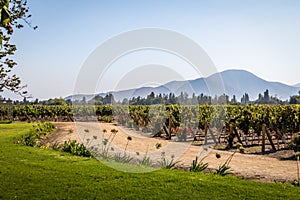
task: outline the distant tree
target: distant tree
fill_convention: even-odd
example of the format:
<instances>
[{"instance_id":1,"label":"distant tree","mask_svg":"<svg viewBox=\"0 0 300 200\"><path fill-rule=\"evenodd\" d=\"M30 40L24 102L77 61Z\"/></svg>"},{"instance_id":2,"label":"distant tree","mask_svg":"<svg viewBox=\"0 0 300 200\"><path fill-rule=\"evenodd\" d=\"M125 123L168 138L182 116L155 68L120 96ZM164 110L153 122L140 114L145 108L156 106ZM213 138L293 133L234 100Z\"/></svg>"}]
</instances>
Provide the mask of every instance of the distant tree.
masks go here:
<instances>
[{"instance_id":1,"label":"distant tree","mask_svg":"<svg viewBox=\"0 0 300 200\"><path fill-rule=\"evenodd\" d=\"M233 97L230 102L232 104L237 104L236 96L234 94Z\"/></svg>"},{"instance_id":2,"label":"distant tree","mask_svg":"<svg viewBox=\"0 0 300 200\"><path fill-rule=\"evenodd\" d=\"M111 94L107 94L103 99L103 103L106 104L111 104L115 103L114 97L113 94L109 93Z\"/></svg>"},{"instance_id":3,"label":"distant tree","mask_svg":"<svg viewBox=\"0 0 300 200\"><path fill-rule=\"evenodd\" d=\"M90 100L89 99L88 104L97 105L102 105L103 103L103 97L99 95L96 96Z\"/></svg>"},{"instance_id":4,"label":"distant tree","mask_svg":"<svg viewBox=\"0 0 300 200\"><path fill-rule=\"evenodd\" d=\"M124 105L127 105L129 102L130 101L126 98L125 97L122 101L123 106Z\"/></svg>"},{"instance_id":5,"label":"distant tree","mask_svg":"<svg viewBox=\"0 0 300 200\"><path fill-rule=\"evenodd\" d=\"M225 94L224 94L220 96L219 95L217 103L220 104L228 104L229 102L229 96Z\"/></svg>"},{"instance_id":6,"label":"distant tree","mask_svg":"<svg viewBox=\"0 0 300 200\"><path fill-rule=\"evenodd\" d=\"M292 104L300 104L300 93L299 96L295 95L290 97L289 103Z\"/></svg>"},{"instance_id":7,"label":"distant tree","mask_svg":"<svg viewBox=\"0 0 300 200\"><path fill-rule=\"evenodd\" d=\"M267 88L266 91L264 93L264 102L267 103L269 102L270 98L269 94L269 90Z\"/></svg>"},{"instance_id":8,"label":"distant tree","mask_svg":"<svg viewBox=\"0 0 300 200\"><path fill-rule=\"evenodd\" d=\"M40 101L36 98L33 103L34 104L38 104L39 102Z\"/></svg>"},{"instance_id":9,"label":"distant tree","mask_svg":"<svg viewBox=\"0 0 300 200\"><path fill-rule=\"evenodd\" d=\"M151 92L149 96L150 99L154 99L155 97L155 93L153 92Z\"/></svg>"},{"instance_id":10,"label":"distant tree","mask_svg":"<svg viewBox=\"0 0 300 200\"><path fill-rule=\"evenodd\" d=\"M68 99L65 101L68 105L72 105L72 100L70 99Z\"/></svg>"},{"instance_id":11,"label":"distant tree","mask_svg":"<svg viewBox=\"0 0 300 200\"><path fill-rule=\"evenodd\" d=\"M29 102L25 96L23 99L23 102L21 103L26 104Z\"/></svg>"},{"instance_id":12,"label":"distant tree","mask_svg":"<svg viewBox=\"0 0 300 200\"><path fill-rule=\"evenodd\" d=\"M241 104L244 104L245 105L249 103L250 101L249 96L246 92L242 97L241 100Z\"/></svg>"},{"instance_id":13,"label":"distant tree","mask_svg":"<svg viewBox=\"0 0 300 200\"><path fill-rule=\"evenodd\" d=\"M287 101L283 101L277 98L275 94L275 97L269 95L269 91L268 89L262 94L264 95L260 94L259 93L258 99L253 102L253 103L258 104L284 104L288 103Z\"/></svg>"},{"instance_id":14,"label":"distant tree","mask_svg":"<svg viewBox=\"0 0 300 200\"><path fill-rule=\"evenodd\" d=\"M86 98L87 97L83 96L81 102L81 104L86 104L87 102L86 103Z\"/></svg>"},{"instance_id":15,"label":"distant tree","mask_svg":"<svg viewBox=\"0 0 300 200\"><path fill-rule=\"evenodd\" d=\"M197 102L197 98L195 93L193 93L192 96L191 102L192 104L196 104Z\"/></svg>"},{"instance_id":16,"label":"distant tree","mask_svg":"<svg viewBox=\"0 0 300 200\"><path fill-rule=\"evenodd\" d=\"M144 103L145 104L149 105L154 103L155 95L155 94L156 93L152 92L148 95L147 96L147 97Z\"/></svg>"}]
</instances>

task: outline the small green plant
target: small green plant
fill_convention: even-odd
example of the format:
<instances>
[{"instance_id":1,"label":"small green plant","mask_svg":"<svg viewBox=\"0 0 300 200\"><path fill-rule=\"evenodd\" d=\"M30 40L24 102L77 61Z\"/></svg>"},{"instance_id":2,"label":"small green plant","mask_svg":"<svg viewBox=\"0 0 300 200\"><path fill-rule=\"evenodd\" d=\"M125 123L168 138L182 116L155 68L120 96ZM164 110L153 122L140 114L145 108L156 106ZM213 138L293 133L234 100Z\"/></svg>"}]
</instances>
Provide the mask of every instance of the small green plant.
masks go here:
<instances>
[{"instance_id":1,"label":"small green plant","mask_svg":"<svg viewBox=\"0 0 300 200\"><path fill-rule=\"evenodd\" d=\"M224 176L234 173L231 171L229 171L231 167L230 166L226 164L226 161L224 164L218 167L218 169L216 169L216 174L223 176Z\"/></svg>"},{"instance_id":2,"label":"small green plant","mask_svg":"<svg viewBox=\"0 0 300 200\"><path fill-rule=\"evenodd\" d=\"M163 146L162 145L161 143L156 143L155 147L157 148L155 149L159 149Z\"/></svg>"},{"instance_id":3,"label":"small green plant","mask_svg":"<svg viewBox=\"0 0 300 200\"><path fill-rule=\"evenodd\" d=\"M56 142L52 145L52 149L58 151L60 150L60 145Z\"/></svg>"},{"instance_id":4,"label":"small green plant","mask_svg":"<svg viewBox=\"0 0 300 200\"><path fill-rule=\"evenodd\" d=\"M238 143L237 146L237 150L240 152L238 153L244 154L245 153L245 149L242 144Z\"/></svg>"},{"instance_id":5,"label":"small green plant","mask_svg":"<svg viewBox=\"0 0 300 200\"><path fill-rule=\"evenodd\" d=\"M101 119L101 121L102 121L106 123L112 123L113 121L113 119L112 118L107 116L103 116Z\"/></svg>"},{"instance_id":6,"label":"small green plant","mask_svg":"<svg viewBox=\"0 0 300 200\"><path fill-rule=\"evenodd\" d=\"M71 153L73 155L87 157L93 157L91 153L84 145L79 143L75 140L68 140L70 141L65 141L61 148L61 151Z\"/></svg>"},{"instance_id":7,"label":"small green plant","mask_svg":"<svg viewBox=\"0 0 300 200\"><path fill-rule=\"evenodd\" d=\"M198 156L196 156L195 160L193 160L189 169L190 172L199 172L203 171L208 167L208 163L204 163L202 162L205 157L203 158L198 162Z\"/></svg>"},{"instance_id":8,"label":"small green plant","mask_svg":"<svg viewBox=\"0 0 300 200\"><path fill-rule=\"evenodd\" d=\"M148 144L145 156L141 159L143 160L138 160L139 165L142 166L146 166L147 167L152 165L152 161L151 160L149 156L148 158L148 154L149 146Z\"/></svg>"},{"instance_id":9,"label":"small green plant","mask_svg":"<svg viewBox=\"0 0 300 200\"><path fill-rule=\"evenodd\" d=\"M233 157L238 150L241 152L243 152L244 148L243 148L242 144L238 143L237 145L237 149L228 157L224 164L220 165L216 170L216 174L218 174L222 176L227 176L225 175L233 174L232 170L231 172L230 169L231 167L229 165ZM216 154L217 159L218 159L222 156L220 154Z\"/></svg>"},{"instance_id":10,"label":"small green plant","mask_svg":"<svg viewBox=\"0 0 300 200\"><path fill-rule=\"evenodd\" d=\"M166 158L165 152L162 152L161 155L161 161L159 161L159 163L162 168L169 169L174 169L179 162L180 164L180 161L174 161L175 156L173 154L171 157L171 161L167 161L169 160Z\"/></svg>"},{"instance_id":11,"label":"small green plant","mask_svg":"<svg viewBox=\"0 0 300 200\"><path fill-rule=\"evenodd\" d=\"M150 160L150 156L149 158L146 154L141 161L140 159L139 161L138 161L140 166L144 166L147 167L152 165L152 161Z\"/></svg>"},{"instance_id":12,"label":"small green plant","mask_svg":"<svg viewBox=\"0 0 300 200\"><path fill-rule=\"evenodd\" d=\"M124 153L122 154L123 153L118 153L114 154L113 158L112 159L117 162L125 163L129 163L133 158L129 155L126 154L126 151L129 143L132 139L132 137L130 136L127 137L127 142L125 147L124 149Z\"/></svg>"},{"instance_id":13,"label":"small green plant","mask_svg":"<svg viewBox=\"0 0 300 200\"><path fill-rule=\"evenodd\" d=\"M118 132L119 131L115 129L111 129L110 134L108 138L104 138L102 142L102 146L101 151L96 155L103 159L107 160L110 159L111 156L109 154L109 150L113 151L113 148L110 147L115 137ZM105 129L102 130L103 134L107 133L107 130Z\"/></svg>"},{"instance_id":14,"label":"small green plant","mask_svg":"<svg viewBox=\"0 0 300 200\"><path fill-rule=\"evenodd\" d=\"M116 153L116 155L115 153L112 159L117 162L124 163L128 163L133 159L129 154L128 156L125 152L124 154L120 153Z\"/></svg>"}]
</instances>

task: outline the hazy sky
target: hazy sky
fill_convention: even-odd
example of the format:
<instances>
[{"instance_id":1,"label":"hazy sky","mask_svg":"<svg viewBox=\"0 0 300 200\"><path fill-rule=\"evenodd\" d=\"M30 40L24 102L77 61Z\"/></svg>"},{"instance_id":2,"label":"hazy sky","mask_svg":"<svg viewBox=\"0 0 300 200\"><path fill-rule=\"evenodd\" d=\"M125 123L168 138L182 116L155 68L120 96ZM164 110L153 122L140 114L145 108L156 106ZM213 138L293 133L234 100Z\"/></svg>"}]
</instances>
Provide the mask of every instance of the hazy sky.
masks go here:
<instances>
[{"instance_id":1,"label":"hazy sky","mask_svg":"<svg viewBox=\"0 0 300 200\"><path fill-rule=\"evenodd\" d=\"M219 72L228 69L245 69L269 81L277 81L292 85L300 82L300 0L231 0L181 1L171 0L167 1L139 0L134 1L128 0L110 1L89 0L85 1L67 0L32 0L29 5L33 16L32 21L33 25L39 25L38 29L34 31L27 27L16 31L13 37L18 49L15 57L19 64L15 71L28 86L28 90L34 98L45 99L56 97L64 97L73 93L77 76L83 64L88 57L97 47L110 38L126 31L148 27L154 27L176 31L190 38L199 44L213 61ZM106 84L105 89L111 89L110 85ZM145 66L152 63L140 63L139 64ZM189 78L198 78L190 74Z\"/></svg>"}]
</instances>

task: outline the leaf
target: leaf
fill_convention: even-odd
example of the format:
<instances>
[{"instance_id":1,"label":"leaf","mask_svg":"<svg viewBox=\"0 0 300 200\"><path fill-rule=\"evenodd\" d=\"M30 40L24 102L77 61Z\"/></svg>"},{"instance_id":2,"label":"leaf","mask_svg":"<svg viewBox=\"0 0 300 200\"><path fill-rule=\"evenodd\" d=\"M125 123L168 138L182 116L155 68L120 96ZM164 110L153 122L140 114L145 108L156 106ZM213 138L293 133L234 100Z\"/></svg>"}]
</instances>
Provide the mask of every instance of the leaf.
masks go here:
<instances>
[{"instance_id":1,"label":"leaf","mask_svg":"<svg viewBox=\"0 0 300 200\"><path fill-rule=\"evenodd\" d=\"M9 7L9 0L0 0L0 8L5 7L3 6Z\"/></svg>"},{"instance_id":2,"label":"leaf","mask_svg":"<svg viewBox=\"0 0 300 200\"><path fill-rule=\"evenodd\" d=\"M0 22L2 27L5 27L9 24L10 20L10 14L8 8L5 6L3 6L0 13L1 20Z\"/></svg>"}]
</instances>

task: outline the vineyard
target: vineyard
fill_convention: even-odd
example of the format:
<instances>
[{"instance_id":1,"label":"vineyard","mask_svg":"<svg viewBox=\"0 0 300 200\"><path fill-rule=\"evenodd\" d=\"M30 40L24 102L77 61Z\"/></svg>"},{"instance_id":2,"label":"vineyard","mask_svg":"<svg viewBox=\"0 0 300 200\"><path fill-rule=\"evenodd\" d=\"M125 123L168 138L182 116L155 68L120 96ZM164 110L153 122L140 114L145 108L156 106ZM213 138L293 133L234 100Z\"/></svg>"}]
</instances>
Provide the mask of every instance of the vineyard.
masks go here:
<instances>
[{"instance_id":1,"label":"vineyard","mask_svg":"<svg viewBox=\"0 0 300 200\"><path fill-rule=\"evenodd\" d=\"M228 148L232 148L237 141L245 146L258 145L270 145L274 151L283 148L287 148L290 142L295 139L300 129L300 105L271 106L269 105L250 105L246 106L230 105L152 105L146 106L136 105L132 106L118 105L103 105L99 106L81 105L59 105L55 106L35 105L18 105L14 106L0 105L0 120L29 121L99 121L110 122L114 121L124 127L132 128L145 133L149 133L149 136L158 137L163 137L167 139L175 138L178 141L195 141L201 144L210 142L226 144ZM296 141L295 149L300 141Z\"/></svg>"}]
</instances>

